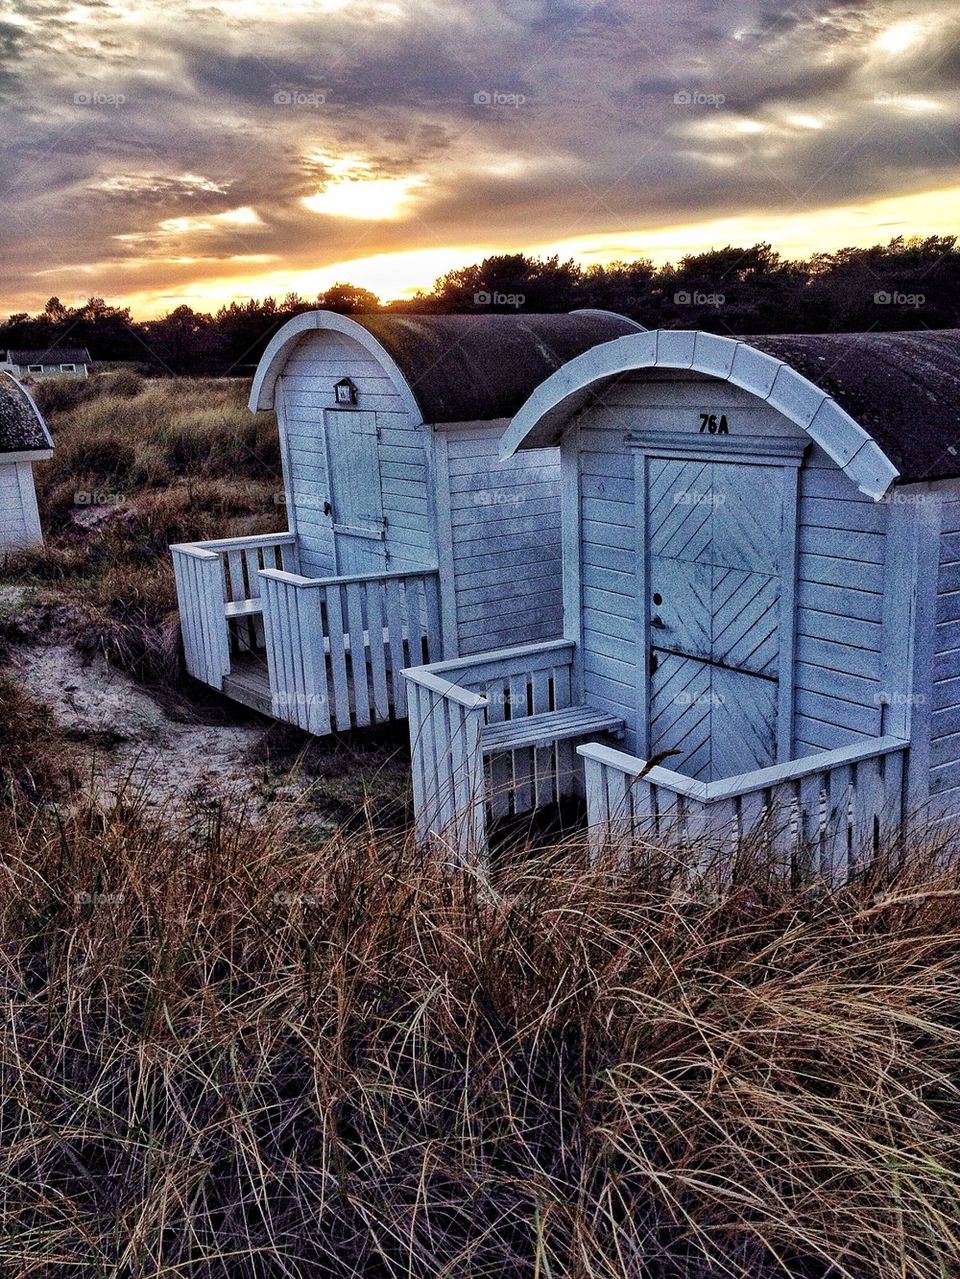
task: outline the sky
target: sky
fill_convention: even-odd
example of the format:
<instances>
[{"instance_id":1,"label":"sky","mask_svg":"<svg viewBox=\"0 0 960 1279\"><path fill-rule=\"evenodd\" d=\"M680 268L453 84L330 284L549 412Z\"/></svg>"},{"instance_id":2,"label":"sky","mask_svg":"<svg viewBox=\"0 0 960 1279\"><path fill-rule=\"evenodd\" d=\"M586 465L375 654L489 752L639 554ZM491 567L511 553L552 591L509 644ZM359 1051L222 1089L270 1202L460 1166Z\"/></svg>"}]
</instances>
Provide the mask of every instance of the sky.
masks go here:
<instances>
[{"instance_id":1,"label":"sky","mask_svg":"<svg viewBox=\"0 0 960 1279\"><path fill-rule=\"evenodd\" d=\"M0 147L0 313L37 309L54 293L70 306L96 294L147 319L183 303L207 311L229 300L297 292L308 298L341 280L368 287L386 300L427 288L445 271L495 252L559 253L589 263L649 257L659 263L707 248L769 240L788 256L888 241L893 235L960 233L960 0L548 0L82 0L7 0L0 14L0 86L5 120Z\"/></svg>"}]
</instances>

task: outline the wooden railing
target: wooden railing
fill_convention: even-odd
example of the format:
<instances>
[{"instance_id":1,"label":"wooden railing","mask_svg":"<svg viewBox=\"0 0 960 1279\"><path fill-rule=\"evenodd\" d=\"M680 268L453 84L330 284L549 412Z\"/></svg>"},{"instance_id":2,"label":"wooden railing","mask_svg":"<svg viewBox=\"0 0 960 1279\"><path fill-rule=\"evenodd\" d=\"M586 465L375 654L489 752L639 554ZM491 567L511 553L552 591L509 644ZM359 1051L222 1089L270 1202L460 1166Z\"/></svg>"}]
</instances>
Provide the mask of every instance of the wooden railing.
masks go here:
<instances>
[{"instance_id":1,"label":"wooden railing","mask_svg":"<svg viewBox=\"0 0 960 1279\"><path fill-rule=\"evenodd\" d=\"M588 819L592 849L625 852L639 840L653 838L678 842L688 847L693 857L704 862L737 850L750 835L762 835L782 865L804 878L843 882L875 851L883 834L898 828L903 818L903 774L908 741L884 737L706 784L660 767L649 768L644 760L594 743L577 747L585 765Z\"/></svg>"},{"instance_id":2,"label":"wooden railing","mask_svg":"<svg viewBox=\"0 0 960 1279\"><path fill-rule=\"evenodd\" d=\"M486 820L484 796L484 770L480 742L487 706L487 699L426 670L405 670L408 695L414 810L418 841L424 842L431 833L450 838L457 857L468 861L485 850Z\"/></svg>"},{"instance_id":3,"label":"wooden railing","mask_svg":"<svg viewBox=\"0 0 960 1279\"><path fill-rule=\"evenodd\" d=\"M418 836L448 834L461 856L484 851L488 818L521 813L543 805L570 791L575 784L575 762L571 742L545 740L540 744L484 751L484 731L495 726L570 707L573 642L563 640L525 646L431 664L429 668L403 671L407 683L415 813Z\"/></svg>"},{"instance_id":4,"label":"wooden railing","mask_svg":"<svg viewBox=\"0 0 960 1279\"><path fill-rule=\"evenodd\" d=\"M407 712L406 688L399 672L406 666L418 666L440 655L442 641L437 568L431 568L313 579L274 569L261 571L263 616L273 715L317 735L404 717Z\"/></svg>"},{"instance_id":5,"label":"wooden railing","mask_svg":"<svg viewBox=\"0 0 960 1279\"><path fill-rule=\"evenodd\" d=\"M294 570L298 567L296 540L291 532L175 545L170 548L173 560L186 666L192 676L218 689L222 689L224 676L230 673L230 649L229 618L251 619L251 625L258 625L260 587L258 574L263 568Z\"/></svg>"}]
</instances>

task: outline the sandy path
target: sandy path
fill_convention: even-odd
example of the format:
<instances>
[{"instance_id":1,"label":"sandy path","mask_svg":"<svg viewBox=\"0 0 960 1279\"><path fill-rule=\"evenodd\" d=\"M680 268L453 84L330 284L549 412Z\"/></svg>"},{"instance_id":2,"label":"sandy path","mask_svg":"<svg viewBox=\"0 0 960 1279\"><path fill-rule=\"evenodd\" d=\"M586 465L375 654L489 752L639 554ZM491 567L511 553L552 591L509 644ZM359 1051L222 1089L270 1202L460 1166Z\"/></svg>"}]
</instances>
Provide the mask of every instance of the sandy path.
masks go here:
<instances>
[{"instance_id":1,"label":"sandy path","mask_svg":"<svg viewBox=\"0 0 960 1279\"><path fill-rule=\"evenodd\" d=\"M124 787L141 794L149 805L160 808L187 797L202 801L222 797L247 800L253 812L267 775L255 762L257 744L264 731L256 726L183 723L170 718L150 696L100 656L86 662L69 644L20 645L12 653L11 668L29 693L51 705L64 728L78 739L77 750L90 755L89 763L98 785L113 793Z\"/></svg>"}]
</instances>

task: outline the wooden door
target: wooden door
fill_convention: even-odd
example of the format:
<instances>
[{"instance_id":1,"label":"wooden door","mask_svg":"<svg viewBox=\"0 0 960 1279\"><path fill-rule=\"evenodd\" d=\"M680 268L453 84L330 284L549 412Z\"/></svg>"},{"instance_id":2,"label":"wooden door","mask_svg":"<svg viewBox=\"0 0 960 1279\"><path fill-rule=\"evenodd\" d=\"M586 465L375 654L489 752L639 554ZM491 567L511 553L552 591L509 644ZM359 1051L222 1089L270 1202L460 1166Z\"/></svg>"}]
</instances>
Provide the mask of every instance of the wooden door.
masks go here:
<instances>
[{"instance_id":1,"label":"wooden door","mask_svg":"<svg viewBox=\"0 0 960 1279\"><path fill-rule=\"evenodd\" d=\"M374 412L358 410L326 410L325 420L331 511L336 547L337 573L347 575L375 572L385 566L385 535L376 416Z\"/></svg>"},{"instance_id":2,"label":"wooden door","mask_svg":"<svg viewBox=\"0 0 960 1279\"><path fill-rule=\"evenodd\" d=\"M771 765L777 760L781 632L782 556L785 488L782 467L706 460L649 457L647 467L646 515L648 558L649 755L675 751L664 765L705 782Z\"/></svg>"}]
</instances>

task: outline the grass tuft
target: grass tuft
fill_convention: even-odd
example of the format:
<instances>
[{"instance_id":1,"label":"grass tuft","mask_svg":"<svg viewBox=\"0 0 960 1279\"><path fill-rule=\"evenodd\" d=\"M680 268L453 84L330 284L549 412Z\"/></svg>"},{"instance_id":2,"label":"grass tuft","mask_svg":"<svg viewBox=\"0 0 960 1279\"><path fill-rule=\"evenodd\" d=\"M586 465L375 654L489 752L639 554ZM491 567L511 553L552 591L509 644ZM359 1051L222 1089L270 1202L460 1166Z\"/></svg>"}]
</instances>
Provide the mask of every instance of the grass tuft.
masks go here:
<instances>
[{"instance_id":1,"label":"grass tuft","mask_svg":"<svg viewBox=\"0 0 960 1279\"><path fill-rule=\"evenodd\" d=\"M930 848L841 892L794 891L771 875L704 898L666 890L661 876L588 866L577 844L530 850L499 865L478 894L475 874L450 875L407 842L362 832L321 839L292 810L255 829L241 812L211 806L185 815L179 827L151 822L131 794L110 809L79 805L71 815L0 813L0 894L6 1010L1 1034L0 1171L8 1242L0 1247L4 1273L298 1276L577 1276L586 1279L701 1279L705 1276L926 1278L958 1272L958 1121L960 1055L960 873Z\"/></svg>"}]
</instances>

